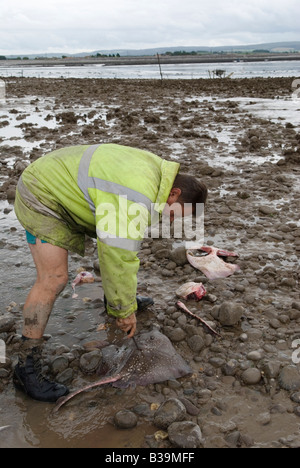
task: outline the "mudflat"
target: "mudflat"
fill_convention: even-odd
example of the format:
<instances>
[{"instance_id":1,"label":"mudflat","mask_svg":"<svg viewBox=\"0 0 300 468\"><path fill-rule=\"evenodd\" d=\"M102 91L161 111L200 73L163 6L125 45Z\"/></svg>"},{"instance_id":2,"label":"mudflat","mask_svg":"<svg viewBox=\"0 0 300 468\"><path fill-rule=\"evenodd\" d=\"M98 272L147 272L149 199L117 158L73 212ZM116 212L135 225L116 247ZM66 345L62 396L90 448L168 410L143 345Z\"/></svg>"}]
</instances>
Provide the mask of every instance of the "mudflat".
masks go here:
<instances>
[{"instance_id":1,"label":"mudflat","mask_svg":"<svg viewBox=\"0 0 300 468\"><path fill-rule=\"evenodd\" d=\"M0 363L0 426L5 426L0 438L0 447L185 447L191 437L196 447L299 447L300 373L297 351L300 345L299 255L300 249L300 100L293 95L292 78L220 79L204 80L123 80L10 78L6 80L7 101L0 104L0 244L1 274L0 339L6 355L6 363ZM187 263L180 239L145 238L140 254L139 293L153 297L156 305L138 315L138 330L148 331L155 327L168 336L177 351L193 369L193 374L182 379L143 387L117 389L110 386L81 395L53 416L52 405L34 402L13 389L12 370L17 357L22 320L22 307L35 277L35 271L22 228L14 217L13 202L17 181L27 164L46 153L65 146L102 142L139 147L180 163L183 172L199 177L209 187L209 197L205 215L205 244L238 253L241 271L227 278L211 281ZM87 239L87 253L85 259L70 254L70 283L56 304L46 332L52 336L45 347L45 371L74 390L95 381L98 377L90 373L95 360L101 362L101 351L96 344L86 347L86 342L122 343L123 336L104 312L101 282L95 242ZM188 281L203 282L208 294L199 302L187 302L188 308L216 328L221 337L211 335L194 319L176 308L176 289ZM71 284L80 267L95 274L96 282L78 287L79 299L73 300Z\"/></svg>"}]
</instances>

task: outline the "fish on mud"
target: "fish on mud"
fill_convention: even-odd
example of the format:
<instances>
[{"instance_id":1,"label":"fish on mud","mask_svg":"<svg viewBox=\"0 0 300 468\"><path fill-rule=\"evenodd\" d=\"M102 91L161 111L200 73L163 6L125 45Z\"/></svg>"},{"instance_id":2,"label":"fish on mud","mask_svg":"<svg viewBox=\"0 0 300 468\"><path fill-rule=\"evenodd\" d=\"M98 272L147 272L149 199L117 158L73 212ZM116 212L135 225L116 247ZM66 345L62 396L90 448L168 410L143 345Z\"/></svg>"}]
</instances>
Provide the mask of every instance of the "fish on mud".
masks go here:
<instances>
[{"instance_id":1,"label":"fish on mud","mask_svg":"<svg viewBox=\"0 0 300 468\"><path fill-rule=\"evenodd\" d=\"M179 287L176 291L177 296L186 300L193 299L191 300L199 301L205 296L207 292L203 284L202 283L188 282Z\"/></svg>"},{"instance_id":2,"label":"fish on mud","mask_svg":"<svg viewBox=\"0 0 300 468\"><path fill-rule=\"evenodd\" d=\"M77 395L87 390L107 384L112 383L114 387L125 388L131 385L135 385L146 386L150 384L158 383L183 377L192 373L192 369L177 352L168 338L157 330L149 332L140 333L120 347L114 345L110 345L102 349L102 362L97 373L104 376L101 380L82 388L69 395L58 400L57 404L53 411L56 412L67 402Z\"/></svg>"},{"instance_id":3,"label":"fish on mud","mask_svg":"<svg viewBox=\"0 0 300 468\"><path fill-rule=\"evenodd\" d=\"M73 293L72 298L77 298L78 296L75 291L75 287L80 284L85 283L92 283L95 281L94 276L90 273L86 271L81 271L76 277L72 284Z\"/></svg>"},{"instance_id":4,"label":"fish on mud","mask_svg":"<svg viewBox=\"0 0 300 468\"><path fill-rule=\"evenodd\" d=\"M227 277L240 270L239 266L235 264L227 263L219 257L238 257L238 254L224 250L219 249L214 247L197 247L187 250L187 258L189 262L194 268L198 269L204 273L208 279L212 280Z\"/></svg>"}]
</instances>

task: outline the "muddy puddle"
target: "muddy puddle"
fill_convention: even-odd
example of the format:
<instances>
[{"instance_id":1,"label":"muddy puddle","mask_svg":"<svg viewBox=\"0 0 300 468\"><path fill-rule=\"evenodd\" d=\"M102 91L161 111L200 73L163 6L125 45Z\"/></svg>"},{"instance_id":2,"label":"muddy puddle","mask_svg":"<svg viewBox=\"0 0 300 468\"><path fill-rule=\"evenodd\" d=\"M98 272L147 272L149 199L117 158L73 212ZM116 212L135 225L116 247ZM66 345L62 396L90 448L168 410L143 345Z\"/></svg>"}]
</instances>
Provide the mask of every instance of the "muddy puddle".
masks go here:
<instances>
[{"instance_id":1,"label":"muddy puddle","mask_svg":"<svg viewBox=\"0 0 300 468\"><path fill-rule=\"evenodd\" d=\"M200 447L300 447L300 382L299 365L293 361L294 341L300 337L299 263L300 241L299 208L300 204L299 125L300 102L291 100L292 79L206 80L165 81L162 86L152 80L6 79L7 101L0 105L0 259L3 273L0 279L1 302L0 313L14 318L15 329L0 335L6 343L7 364L0 364L0 427L7 426L0 433L0 447L105 447L109 448L174 447L167 433L163 441L154 435L161 429L155 421L155 411L169 398L186 402L185 419L201 429ZM22 308L35 277L35 269L25 240L24 231L15 218L12 205L16 183L25 166L46 152L65 146L100 142L119 143L148 150L166 158L180 161L182 171L200 177L209 187L209 200L205 215L205 243L237 252L242 271L229 278L212 282L179 258L180 240L145 239L140 255L139 294L153 296L156 305L138 317L138 331L155 327L168 336L176 349L192 367L194 374L178 381L121 390L108 386L79 396L54 415L53 405L34 402L13 388L12 370L17 358L17 337L22 327ZM95 264L97 257L95 242L88 240L85 259L69 254L70 283L57 302L46 331L51 337L44 348L45 372L53 378L53 362L59 357L65 365L54 377L65 378L72 390L96 380L98 376L85 374L78 364L86 343L95 340L121 343L123 338L104 311L101 278ZM176 288L187 281L203 282L210 296L199 303L188 303L189 309L215 324L222 336L221 340L210 336L193 319L176 310ZM96 282L78 287L79 299L72 299L71 282L81 267L95 274ZM243 312L241 318L231 326L220 323L219 311L228 302L232 310L241 305ZM127 410L136 415L136 426L125 430L117 427L114 418L119 410ZM199 349L194 347L195 335L203 344Z\"/></svg>"}]
</instances>

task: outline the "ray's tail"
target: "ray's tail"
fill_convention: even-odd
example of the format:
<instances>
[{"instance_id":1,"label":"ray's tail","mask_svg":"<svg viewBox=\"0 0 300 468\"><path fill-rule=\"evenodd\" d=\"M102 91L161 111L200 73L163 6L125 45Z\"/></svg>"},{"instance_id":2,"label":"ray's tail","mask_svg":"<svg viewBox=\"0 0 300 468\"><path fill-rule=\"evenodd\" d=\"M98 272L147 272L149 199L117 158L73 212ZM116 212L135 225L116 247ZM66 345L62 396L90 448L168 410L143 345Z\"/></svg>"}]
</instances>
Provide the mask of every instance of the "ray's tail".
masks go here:
<instances>
[{"instance_id":1,"label":"ray's tail","mask_svg":"<svg viewBox=\"0 0 300 468\"><path fill-rule=\"evenodd\" d=\"M61 397L56 403L56 405L53 411L54 413L58 412L61 407L66 403L76 396L81 393L97 387L100 386L107 384L116 382L116 381L121 379L121 374L117 374L116 376L112 377L112 376L104 378L99 381L82 388L72 393L65 397Z\"/></svg>"}]
</instances>

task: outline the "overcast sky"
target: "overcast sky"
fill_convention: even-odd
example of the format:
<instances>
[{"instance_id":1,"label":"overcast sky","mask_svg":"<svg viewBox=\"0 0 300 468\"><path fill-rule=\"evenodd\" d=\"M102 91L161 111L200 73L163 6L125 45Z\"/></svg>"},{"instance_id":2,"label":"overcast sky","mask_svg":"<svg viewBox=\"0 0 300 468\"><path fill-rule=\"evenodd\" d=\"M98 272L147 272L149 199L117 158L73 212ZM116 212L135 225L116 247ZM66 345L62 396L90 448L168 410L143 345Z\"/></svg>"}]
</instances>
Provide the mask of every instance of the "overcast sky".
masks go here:
<instances>
[{"instance_id":1,"label":"overcast sky","mask_svg":"<svg viewBox=\"0 0 300 468\"><path fill-rule=\"evenodd\" d=\"M72 53L108 49L133 49L172 46L202 46L238 45L300 40L300 0L294 0L121 0L0 0L2 4L0 8L0 54L19 54L49 52L68 52Z\"/></svg>"}]
</instances>

